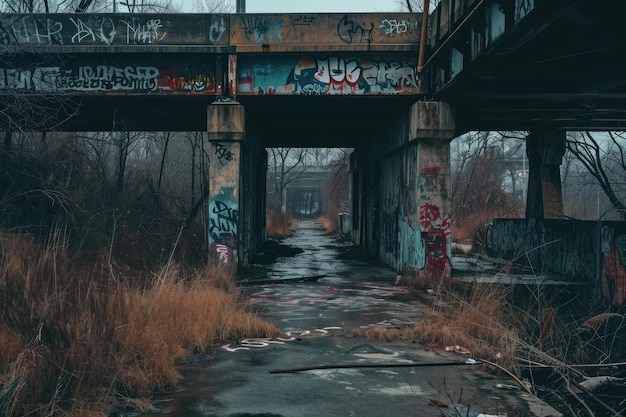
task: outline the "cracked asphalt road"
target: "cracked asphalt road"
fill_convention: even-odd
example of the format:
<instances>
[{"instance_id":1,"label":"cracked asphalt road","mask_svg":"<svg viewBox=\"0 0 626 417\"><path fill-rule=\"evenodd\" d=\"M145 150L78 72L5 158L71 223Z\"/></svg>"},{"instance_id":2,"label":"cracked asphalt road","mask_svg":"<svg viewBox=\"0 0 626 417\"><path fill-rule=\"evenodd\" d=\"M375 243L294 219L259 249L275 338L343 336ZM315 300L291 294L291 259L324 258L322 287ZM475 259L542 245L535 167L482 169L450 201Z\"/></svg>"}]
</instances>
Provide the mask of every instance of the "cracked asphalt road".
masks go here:
<instances>
[{"instance_id":1,"label":"cracked asphalt road","mask_svg":"<svg viewBox=\"0 0 626 417\"><path fill-rule=\"evenodd\" d=\"M326 235L315 221L302 221L292 237L285 240L284 244L300 247L304 251L292 257L281 258L270 267L270 280L244 287L247 304L288 334L282 339L252 339L233 341L216 349L209 362L191 364L183 369L182 392L160 396L157 406L170 417L215 417L396 416L499 416L557 416L561 415L535 397L518 390L494 389L496 383L512 383L506 380L485 379L474 373L478 366L465 364L467 358L450 352L427 350L416 341L375 341L355 336L354 329L370 326L399 327L410 326L420 319L425 306L413 292L394 285L396 272L377 262L345 255L345 245ZM431 405L435 400L448 407L442 408Z\"/></svg>"}]
</instances>

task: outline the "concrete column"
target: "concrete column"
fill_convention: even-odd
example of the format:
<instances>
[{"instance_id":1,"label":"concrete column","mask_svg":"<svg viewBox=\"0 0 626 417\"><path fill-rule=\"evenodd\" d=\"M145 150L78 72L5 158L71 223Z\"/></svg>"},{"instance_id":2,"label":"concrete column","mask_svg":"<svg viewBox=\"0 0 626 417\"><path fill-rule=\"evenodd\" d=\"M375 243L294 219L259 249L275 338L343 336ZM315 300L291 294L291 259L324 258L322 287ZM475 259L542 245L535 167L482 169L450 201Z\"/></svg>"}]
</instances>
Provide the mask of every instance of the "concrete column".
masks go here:
<instances>
[{"instance_id":1,"label":"concrete column","mask_svg":"<svg viewBox=\"0 0 626 417\"><path fill-rule=\"evenodd\" d=\"M560 167L565 150L565 132L556 130L534 130L527 136L526 143L527 155L529 159L529 171L526 213L526 219L562 218L564 216L560 172Z\"/></svg>"},{"instance_id":2,"label":"concrete column","mask_svg":"<svg viewBox=\"0 0 626 417\"><path fill-rule=\"evenodd\" d=\"M437 283L442 279L450 276L449 262L451 257L452 233L450 214L451 200L450 195L451 185L450 162L450 141L455 137L455 125L453 113L446 103L433 102L418 102L413 106L410 122L410 135L417 148L417 165L415 171L417 179L412 187L412 180L405 184L403 189L401 213L403 218L399 222L400 247L402 258L422 259L421 268L425 269ZM415 253L407 253L407 250L414 251L419 247L423 248L423 254ZM418 229L421 246L415 241ZM404 221L408 227L402 227Z\"/></svg>"},{"instance_id":3,"label":"concrete column","mask_svg":"<svg viewBox=\"0 0 626 417\"><path fill-rule=\"evenodd\" d=\"M240 215L242 151L241 143L244 138L245 128L244 107L235 102L211 104L207 109L209 149L209 174L208 233L210 246L219 254L219 258L225 263L233 264L237 267L239 260L238 252L240 236L239 232L242 228Z\"/></svg>"}]
</instances>

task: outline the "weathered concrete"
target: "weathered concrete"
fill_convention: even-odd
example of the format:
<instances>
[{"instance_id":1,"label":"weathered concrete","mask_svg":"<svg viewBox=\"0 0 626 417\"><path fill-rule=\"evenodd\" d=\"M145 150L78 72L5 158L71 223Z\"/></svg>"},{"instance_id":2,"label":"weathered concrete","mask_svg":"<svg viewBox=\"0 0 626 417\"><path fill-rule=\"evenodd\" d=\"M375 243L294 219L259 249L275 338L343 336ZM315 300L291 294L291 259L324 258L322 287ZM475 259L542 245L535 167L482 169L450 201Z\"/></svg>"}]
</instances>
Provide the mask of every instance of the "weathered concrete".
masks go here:
<instances>
[{"instance_id":1,"label":"weathered concrete","mask_svg":"<svg viewBox=\"0 0 626 417\"><path fill-rule=\"evenodd\" d=\"M297 245L305 251L292 258L281 259L269 274L285 283L254 285L246 288L246 303L292 336L284 339L269 340L251 339L235 341L215 350L209 364L188 366L184 371L183 391L160 397L171 401L160 404L169 417L314 416L409 416L440 417L443 410L451 415L470 415L507 413L508 417L559 416L557 412L533 396L524 394L519 390L499 390L493 386L498 383L516 384L507 378L483 379L475 373L479 366L464 364L467 357L433 349L427 350L421 344L410 341L389 342L369 340L354 335L354 330L363 327L408 327L420 319L425 306L407 289L393 285L396 273L377 262L354 256L355 252L326 236L319 225L309 221L302 223L292 238L284 242ZM274 372L287 368L340 364L347 367L284 373ZM442 409L428 405L428 400L438 400L450 405ZM318 275L318 281L297 282L293 280ZM450 363L454 364L423 367L406 365L417 364ZM376 368L362 368L358 366L380 366Z\"/></svg>"},{"instance_id":2,"label":"weathered concrete","mask_svg":"<svg viewBox=\"0 0 626 417\"><path fill-rule=\"evenodd\" d=\"M240 184L242 153L241 141L244 137L245 131L244 111L242 106L234 103L215 104L208 107L208 118L209 122L207 129L210 145L209 156L209 195L208 214L209 242L219 254L220 259L225 263L232 263L237 265L239 260L238 250L239 242L241 185Z\"/></svg>"},{"instance_id":3,"label":"weathered concrete","mask_svg":"<svg viewBox=\"0 0 626 417\"><path fill-rule=\"evenodd\" d=\"M361 216L356 232L357 240L372 253L377 253L384 262L400 271L425 269L439 277L449 273L449 260L451 252L450 190L450 167L449 144L455 133L454 114L446 103L428 102L418 102L406 112L384 128L380 133L383 137L376 141L371 152L357 152L353 180L360 180L359 196L363 201L352 200L352 204L362 208L362 213L352 213Z\"/></svg>"},{"instance_id":4,"label":"weathered concrete","mask_svg":"<svg viewBox=\"0 0 626 417\"><path fill-rule=\"evenodd\" d=\"M533 219L564 218L560 171L560 167L565 150L565 132L554 130L533 130L526 139L526 148L529 161L529 171L526 213L526 219Z\"/></svg>"},{"instance_id":5,"label":"weathered concrete","mask_svg":"<svg viewBox=\"0 0 626 417\"><path fill-rule=\"evenodd\" d=\"M512 261L513 270L537 275L548 274L561 280L585 283L595 288L597 296L592 300L596 305L605 302L618 306L626 302L626 226L625 222L603 221L588 221L545 219L494 219L493 223L491 255Z\"/></svg>"}]
</instances>

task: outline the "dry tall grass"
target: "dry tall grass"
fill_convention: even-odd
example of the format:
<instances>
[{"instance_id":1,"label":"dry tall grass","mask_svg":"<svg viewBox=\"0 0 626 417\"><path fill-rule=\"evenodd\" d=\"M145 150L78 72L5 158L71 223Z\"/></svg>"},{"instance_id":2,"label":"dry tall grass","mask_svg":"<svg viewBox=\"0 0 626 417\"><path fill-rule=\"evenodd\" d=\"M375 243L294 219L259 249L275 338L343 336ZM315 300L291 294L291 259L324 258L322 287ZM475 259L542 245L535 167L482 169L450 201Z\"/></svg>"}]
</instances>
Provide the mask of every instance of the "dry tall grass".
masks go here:
<instances>
[{"instance_id":1,"label":"dry tall grass","mask_svg":"<svg viewBox=\"0 0 626 417\"><path fill-rule=\"evenodd\" d=\"M144 284L131 286L113 267L107 255L102 256L94 262L85 262L69 251L58 236L44 247L19 236L0 236L0 416L32 416L81 415L105 416L115 409L121 409L156 388L173 387L178 381L177 366L192 352L208 352L216 343L246 337L272 337L281 334L278 329L244 310L232 276L222 268L207 268L191 276L184 276L175 265L169 265L144 280Z\"/></svg>"},{"instance_id":2,"label":"dry tall grass","mask_svg":"<svg viewBox=\"0 0 626 417\"><path fill-rule=\"evenodd\" d=\"M441 287L430 309L426 310L422 321L411 328L394 330L374 328L363 329L362 334L368 337L379 339L412 339L440 346L461 346L471 351L474 357L492 360L497 357L500 365L509 366L513 364L519 337L518 332L512 324L506 304L506 289L498 286L475 284L460 292Z\"/></svg>"},{"instance_id":3,"label":"dry tall grass","mask_svg":"<svg viewBox=\"0 0 626 417\"><path fill-rule=\"evenodd\" d=\"M268 210L266 218L266 222L267 234L272 237L278 238L287 236L291 234L295 229L297 225L296 220L288 214L277 211Z\"/></svg>"}]
</instances>

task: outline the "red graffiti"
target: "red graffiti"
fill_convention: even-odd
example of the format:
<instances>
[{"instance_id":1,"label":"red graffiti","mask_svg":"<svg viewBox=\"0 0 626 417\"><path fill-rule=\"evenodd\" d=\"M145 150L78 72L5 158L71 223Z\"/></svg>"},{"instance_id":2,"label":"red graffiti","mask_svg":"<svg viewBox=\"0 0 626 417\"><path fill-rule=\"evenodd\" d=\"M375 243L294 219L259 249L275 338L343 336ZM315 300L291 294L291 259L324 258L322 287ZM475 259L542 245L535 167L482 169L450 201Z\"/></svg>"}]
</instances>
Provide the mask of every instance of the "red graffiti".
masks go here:
<instances>
[{"instance_id":1,"label":"red graffiti","mask_svg":"<svg viewBox=\"0 0 626 417\"><path fill-rule=\"evenodd\" d=\"M450 220L449 216L443 216L440 212L439 208L430 204L425 204L420 207L420 225L426 249L426 269L431 272L438 275L442 274L445 269L448 257L447 252L447 239L451 233Z\"/></svg>"},{"instance_id":2,"label":"red graffiti","mask_svg":"<svg viewBox=\"0 0 626 417\"><path fill-rule=\"evenodd\" d=\"M440 174L441 168L441 167L436 166L438 167L427 167L422 169L421 172L422 175L431 175L435 176Z\"/></svg>"},{"instance_id":3,"label":"red graffiti","mask_svg":"<svg viewBox=\"0 0 626 417\"><path fill-rule=\"evenodd\" d=\"M218 253L219 257L220 260L225 264L227 264L231 262L233 255L232 249L229 247L225 245L221 244L216 244L216 249Z\"/></svg>"},{"instance_id":4,"label":"red graffiti","mask_svg":"<svg viewBox=\"0 0 626 417\"><path fill-rule=\"evenodd\" d=\"M620 307L626 299L626 272L623 265L619 250L616 248L612 248L608 254L604 257L602 276L602 292L606 300L612 304Z\"/></svg>"}]
</instances>

